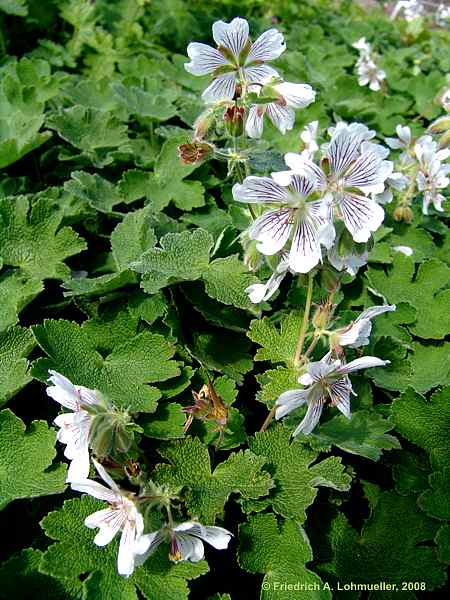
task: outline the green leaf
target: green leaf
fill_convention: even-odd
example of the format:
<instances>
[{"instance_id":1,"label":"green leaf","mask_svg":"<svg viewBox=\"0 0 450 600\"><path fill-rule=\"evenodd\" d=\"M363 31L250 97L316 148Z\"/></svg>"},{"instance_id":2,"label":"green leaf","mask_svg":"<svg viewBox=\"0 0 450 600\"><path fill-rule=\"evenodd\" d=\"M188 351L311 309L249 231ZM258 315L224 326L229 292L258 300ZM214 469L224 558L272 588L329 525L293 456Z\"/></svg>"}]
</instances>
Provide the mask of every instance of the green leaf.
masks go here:
<instances>
[{"instance_id":1,"label":"green leaf","mask_svg":"<svg viewBox=\"0 0 450 600\"><path fill-rule=\"evenodd\" d=\"M82 583L75 579L69 583L39 572L39 568L43 553L39 550L28 548L13 556L0 566L0 577L2 581L2 589L0 593L3 598L15 598L20 590L20 600L80 600Z\"/></svg>"},{"instance_id":2,"label":"green leaf","mask_svg":"<svg viewBox=\"0 0 450 600\"><path fill-rule=\"evenodd\" d=\"M161 464L156 467L154 474L154 480L160 484L168 484L178 487L187 488L185 494L187 508L190 515L208 523L213 523L216 517L223 514L224 506L231 493L237 493L246 499L254 499L267 494L273 484L269 474L262 471L262 467L266 461L264 457L258 457L248 450L231 454L224 462L218 464L212 472L208 449L196 438L189 437L184 440L160 447L159 452L170 464L166 465Z\"/></svg>"},{"instance_id":3,"label":"green leaf","mask_svg":"<svg viewBox=\"0 0 450 600\"><path fill-rule=\"evenodd\" d=\"M431 489L425 491L419 496L418 503L421 509L425 511L430 516L437 519L446 520L450 520L450 466L438 472L431 473L429 477L429 484Z\"/></svg>"},{"instance_id":4,"label":"green leaf","mask_svg":"<svg viewBox=\"0 0 450 600\"><path fill-rule=\"evenodd\" d=\"M165 440L184 437L184 429L185 415L182 411L182 406L174 402L160 402L156 411L152 416L145 416L139 420L139 424L142 428L144 433L147 437Z\"/></svg>"},{"instance_id":5,"label":"green leaf","mask_svg":"<svg viewBox=\"0 0 450 600\"><path fill-rule=\"evenodd\" d=\"M172 283L183 281L192 281L200 278L204 271L208 268L210 251L213 245L213 239L209 233L201 229L197 229L192 232L186 231L179 233L170 233L162 237L160 241L160 248L151 248L143 254L139 261L134 262L131 266L134 270L143 273L142 286L145 291L151 294Z\"/></svg>"},{"instance_id":6,"label":"green leaf","mask_svg":"<svg viewBox=\"0 0 450 600\"><path fill-rule=\"evenodd\" d=\"M402 497L392 492L383 492L379 498L372 516L365 524L360 535L348 523L344 515L340 514L333 522L329 538L334 556L333 562L321 565L321 569L331 574L342 585L350 583L376 583L397 584L398 588L392 591L387 590L371 592L370 599L389 600L397 598L403 582L425 582L428 593L446 582L445 567L436 561L435 548L417 544L432 540L437 530L437 524L417 509L415 498L411 496ZM416 598L413 593L404 592L403 597Z\"/></svg>"},{"instance_id":7,"label":"green leaf","mask_svg":"<svg viewBox=\"0 0 450 600\"><path fill-rule=\"evenodd\" d=\"M51 115L47 121L47 126L57 132L60 137L79 150L82 154L92 161L94 165L100 168L111 164L114 159L111 151L131 152L129 142L127 126L121 123L112 113L77 105L63 110L58 114Z\"/></svg>"},{"instance_id":8,"label":"green leaf","mask_svg":"<svg viewBox=\"0 0 450 600\"><path fill-rule=\"evenodd\" d=\"M407 439L425 450L429 453L432 464L438 469L450 465L450 450L448 442L450 434L450 386L434 393L429 400L410 389L392 402L392 415L397 431Z\"/></svg>"},{"instance_id":9,"label":"green leaf","mask_svg":"<svg viewBox=\"0 0 450 600\"><path fill-rule=\"evenodd\" d=\"M0 333L0 406L2 406L31 380L28 370L29 363L26 358L29 354L35 345L34 339L32 333L27 329L20 327L14 327L3 333Z\"/></svg>"},{"instance_id":10,"label":"green leaf","mask_svg":"<svg viewBox=\"0 0 450 600\"><path fill-rule=\"evenodd\" d=\"M298 524L291 520L287 520L279 526L276 517L272 514L262 514L251 517L248 522L240 526L239 562L242 568L253 573L261 573L265 575L261 589L260 600L284 600L295 595L308 600L323 600L331 598L331 593L324 585L318 575L306 568L306 564L313 560L311 547L305 532Z\"/></svg>"},{"instance_id":11,"label":"green leaf","mask_svg":"<svg viewBox=\"0 0 450 600\"><path fill-rule=\"evenodd\" d=\"M255 307L250 301L245 289L250 285L258 282L257 278L248 271L237 255L233 255L225 258L219 258L211 262L207 269L202 276L207 294L212 298L225 304L248 310L255 311Z\"/></svg>"},{"instance_id":12,"label":"green leaf","mask_svg":"<svg viewBox=\"0 0 450 600\"><path fill-rule=\"evenodd\" d=\"M81 171L75 171L71 173L71 179L64 184L64 189L78 198L86 202L93 208L101 212L110 213L117 204L124 201L114 184L97 174L93 175L89 173Z\"/></svg>"},{"instance_id":13,"label":"green leaf","mask_svg":"<svg viewBox=\"0 0 450 600\"><path fill-rule=\"evenodd\" d=\"M116 406L135 412L153 412L161 395L159 390L148 384L169 379L179 374L177 363L171 359L175 351L175 347L162 336L145 331L140 333L135 332L128 340L114 346L111 352L104 356L97 350L98 341L92 338L86 330L75 323L62 320L46 320L43 325L37 325L32 328L36 341L49 357L39 359L33 363L32 375L42 381L47 379L49 369L54 369L69 378L73 383L102 391Z\"/></svg>"},{"instance_id":14,"label":"green leaf","mask_svg":"<svg viewBox=\"0 0 450 600\"><path fill-rule=\"evenodd\" d=\"M444 563L450 564L450 525L442 525L435 538L435 541L438 547L437 551L439 560Z\"/></svg>"},{"instance_id":15,"label":"green leaf","mask_svg":"<svg viewBox=\"0 0 450 600\"><path fill-rule=\"evenodd\" d=\"M386 274L381 270L372 268L368 269L367 276L370 286L386 298L391 303L406 301L417 310L417 321L408 328L413 334L426 339L441 339L450 333L450 290L444 288L450 284L450 268L443 263L434 259L425 262L421 264L415 277L414 260L399 253L394 259L393 268Z\"/></svg>"},{"instance_id":16,"label":"green leaf","mask_svg":"<svg viewBox=\"0 0 450 600\"><path fill-rule=\"evenodd\" d=\"M47 201L43 196L31 206L27 197L19 196L13 200L9 198L0 199L0 256L4 264L21 268L24 273L36 279L43 279L47 278L64 279L70 275L70 268L62 261L86 249L86 243L69 227L61 227L62 215L56 208L53 202Z\"/></svg>"},{"instance_id":17,"label":"green leaf","mask_svg":"<svg viewBox=\"0 0 450 600\"><path fill-rule=\"evenodd\" d=\"M177 114L177 108L171 102L176 99L178 93L175 88L163 87L162 89L160 83L156 79L152 80L145 79L145 85L146 89L134 86L126 86L120 83L116 83L111 86L120 104L123 105L130 114L135 115L139 118L149 118L161 121L167 120L173 117Z\"/></svg>"},{"instance_id":18,"label":"green leaf","mask_svg":"<svg viewBox=\"0 0 450 600\"><path fill-rule=\"evenodd\" d=\"M286 391L298 387L298 372L290 368L278 367L275 369L266 370L263 374L257 376L257 382L261 385L261 389L256 396L258 400L266 404L268 408L273 408L272 407L279 396Z\"/></svg>"},{"instance_id":19,"label":"green leaf","mask_svg":"<svg viewBox=\"0 0 450 600\"><path fill-rule=\"evenodd\" d=\"M8 14L19 16L26 16L28 13L27 0L0 0L0 10Z\"/></svg>"},{"instance_id":20,"label":"green leaf","mask_svg":"<svg viewBox=\"0 0 450 600\"><path fill-rule=\"evenodd\" d=\"M319 453L303 445L298 441L290 442L291 431L280 424L263 433L258 433L248 441L250 450L260 457L266 457L267 463L265 467L272 477L275 483L275 487L271 492L269 497L254 501L246 502L244 506L246 510L255 510L260 511L271 505L276 513L288 518L293 518L302 524L306 518L306 509L313 503L316 496L318 486L330 487L340 491L347 491L350 487L351 477L344 472L344 468L339 457L330 457L317 463Z\"/></svg>"},{"instance_id":21,"label":"green leaf","mask_svg":"<svg viewBox=\"0 0 450 600\"><path fill-rule=\"evenodd\" d=\"M95 532L84 526L84 519L94 512L105 507L104 503L95 500L85 495L80 499L66 501L61 509L47 515L41 523L46 535L56 542L45 551L40 567L41 572L56 577L63 582L70 583L83 579L83 600L138 600L137 588L147 600L187 600L188 590L186 580L193 579L207 572L208 568L206 562L172 564L167 558L167 549L162 549L149 557L143 566L137 568L128 579L117 574L117 563L118 543L116 539L105 547L98 547L93 542Z\"/></svg>"},{"instance_id":22,"label":"green leaf","mask_svg":"<svg viewBox=\"0 0 450 600\"><path fill-rule=\"evenodd\" d=\"M281 316L279 328L276 325L268 316L261 319L256 319L251 322L248 334L251 340L263 347L258 349L254 357L255 361L269 361L273 363L283 363L289 367L293 367L293 361L300 329L303 317L301 312L295 311L291 311L290 313L286 313Z\"/></svg>"},{"instance_id":23,"label":"green leaf","mask_svg":"<svg viewBox=\"0 0 450 600\"><path fill-rule=\"evenodd\" d=\"M29 278L16 271L9 271L0 276L0 306L2 307L0 313L0 331L3 331L16 324L19 319L19 314L24 307L43 291L44 287L40 280Z\"/></svg>"},{"instance_id":24,"label":"green leaf","mask_svg":"<svg viewBox=\"0 0 450 600\"><path fill-rule=\"evenodd\" d=\"M56 434L44 421L33 421L27 431L24 422L13 414L8 408L0 412L0 509L2 509L15 499L28 498L64 492L66 469L62 464L51 466L56 454L55 446Z\"/></svg>"},{"instance_id":25,"label":"green leaf","mask_svg":"<svg viewBox=\"0 0 450 600\"><path fill-rule=\"evenodd\" d=\"M311 436L312 447L319 450L329 450L334 445L347 452L361 456L376 461L380 458L383 450L400 449L400 442L393 436L386 433L395 427L380 415L372 411L361 410L352 414L351 421L343 415L339 415L320 425Z\"/></svg>"}]
</instances>

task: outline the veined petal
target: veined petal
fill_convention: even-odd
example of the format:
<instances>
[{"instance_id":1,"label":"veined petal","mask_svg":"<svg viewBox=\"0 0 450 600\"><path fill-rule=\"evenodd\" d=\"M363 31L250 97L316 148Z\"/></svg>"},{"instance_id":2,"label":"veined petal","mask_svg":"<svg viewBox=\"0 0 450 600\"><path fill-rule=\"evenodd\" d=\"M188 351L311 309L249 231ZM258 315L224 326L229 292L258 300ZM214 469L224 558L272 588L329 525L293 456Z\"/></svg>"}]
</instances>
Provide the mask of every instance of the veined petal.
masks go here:
<instances>
[{"instance_id":1,"label":"veined petal","mask_svg":"<svg viewBox=\"0 0 450 600\"><path fill-rule=\"evenodd\" d=\"M71 482L71 487L73 490L88 494L98 499L106 501L112 504L112 503L116 502L121 499L116 493L107 488L98 482L87 479L85 480Z\"/></svg>"},{"instance_id":2,"label":"veined petal","mask_svg":"<svg viewBox=\"0 0 450 600\"><path fill-rule=\"evenodd\" d=\"M178 532L175 535L176 541L183 560L189 560L192 562L197 562L203 559L204 555L204 547L202 541L198 538L188 533Z\"/></svg>"},{"instance_id":3,"label":"veined petal","mask_svg":"<svg viewBox=\"0 0 450 600\"><path fill-rule=\"evenodd\" d=\"M279 185L270 177L264 177L250 176L245 178L243 184L234 184L232 191L234 200L247 203L269 204L282 202L286 200L288 196L287 191Z\"/></svg>"},{"instance_id":4,"label":"veined petal","mask_svg":"<svg viewBox=\"0 0 450 600\"><path fill-rule=\"evenodd\" d=\"M357 320L346 330L339 334L338 340L339 346L347 346L355 348L368 344L372 326L370 320L366 319Z\"/></svg>"},{"instance_id":5,"label":"veined petal","mask_svg":"<svg viewBox=\"0 0 450 600\"><path fill-rule=\"evenodd\" d=\"M306 84L299 84L286 82L282 82L273 86L276 91L281 94L288 106L298 109L303 108L314 102L316 93L310 85Z\"/></svg>"},{"instance_id":6,"label":"veined petal","mask_svg":"<svg viewBox=\"0 0 450 600\"><path fill-rule=\"evenodd\" d=\"M264 120L264 116L266 109L264 105L252 105L249 110L245 127L248 136L253 139L257 139L261 138L263 132Z\"/></svg>"},{"instance_id":7,"label":"veined petal","mask_svg":"<svg viewBox=\"0 0 450 600\"><path fill-rule=\"evenodd\" d=\"M93 462L96 470L99 475L108 486L115 492L120 495L120 489L113 479L112 479L102 465L99 463L94 459L93 458Z\"/></svg>"},{"instance_id":8,"label":"veined petal","mask_svg":"<svg viewBox=\"0 0 450 600\"><path fill-rule=\"evenodd\" d=\"M347 374L358 370L367 368L384 366L391 363L389 361L380 359L376 357L370 356L365 356L354 360L347 364L342 366L338 369L339 373L343 374Z\"/></svg>"},{"instance_id":9,"label":"veined petal","mask_svg":"<svg viewBox=\"0 0 450 600\"><path fill-rule=\"evenodd\" d=\"M258 61L268 61L276 59L285 51L286 47L284 40L283 34L273 27L259 36L252 45L248 56L246 60L246 64Z\"/></svg>"},{"instance_id":10,"label":"veined petal","mask_svg":"<svg viewBox=\"0 0 450 600\"><path fill-rule=\"evenodd\" d=\"M294 191L303 196L306 197L314 191L315 185L315 179L312 177L308 177L300 175L293 173L290 184Z\"/></svg>"},{"instance_id":11,"label":"veined petal","mask_svg":"<svg viewBox=\"0 0 450 600\"><path fill-rule=\"evenodd\" d=\"M309 397L309 390L296 389L294 390L289 390L281 394L278 398L276 402L276 410L275 417L277 420L281 418L294 410L305 403Z\"/></svg>"},{"instance_id":12,"label":"veined petal","mask_svg":"<svg viewBox=\"0 0 450 600\"><path fill-rule=\"evenodd\" d=\"M101 404L97 395L96 391L82 386L76 386L80 399L80 403L82 407L91 406L95 406Z\"/></svg>"},{"instance_id":13,"label":"veined petal","mask_svg":"<svg viewBox=\"0 0 450 600\"><path fill-rule=\"evenodd\" d=\"M311 178L315 178L318 189L323 189L326 185L326 177L322 169L312 161L304 155L290 152L286 154L284 158L287 165L293 171L298 174Z\"/></svg>"},{"instance_id":14,"label":"veined petal","mask_svg":"<svg viewBox=\"0 0 450 600\"><path fill-rule=\"evenodd\" d=\"M244 19L238 17L235 18L229 23L222 21L215 22L212 27L213 37L217 45L228 49L234 56L237 59L240 53L246 44L249 38L249 27L248 22Z\"/></svg>"},{"instance_id":15,"label":"veined petal","mask_svg":"<svg viewBox=\"0 0 450 600\"><path fill-rule=\"evenodd\" d=\"M308 435L312 432L319 422L322 412L324 404L324 396L318 396L309 403L306 415L294 431L293 436L295 437L302 432L306 435Z\"/></svg>"},{"instance_id":16,"label":"veined petal","mask_svg":"<svg viewBox=\"0 0 450 600\"><path fill-rule=\"evenodd\" d=\"M286 131L290 130L294 127L295 121L295 113L292 108L278 104L277 102L272 102L267 105L266 110L268 116L275 127L284 135Z\"/></svg>"},{"instance_id":17,"label":"veined petal","mask_svg":"<svg viewBox=\"0 0 450 600\"><path fill-rule=\"evenodd\" d=\"M70 483L88 478L89 475L90 465L89 449L87 443L84 448L78 451L77 455L71 454L71 460L67 474L66 482ZM66 452L65 455L67 457Z\"/></svg>"},{"instance_id":18,"label":"veined petal","mask_svg":"<svg viewBox=\"0 0 450 600\"><path fill-rule=\"evenodd\" d=\"M289 255L289 266L293 271L301 273L307 273L318 264L322 257L317 232L317 226L312 219L306 216L303 218L299 219L295 230Z\"/></svg>"},{"instance_id":19,"label":"veined petal","mask_svg":"<svg viewBox=\"0 0 450 600\"><path fill-rule=\"evenodd\" d=\"M364 319L371 319L377 316L386 312L392 312L396 310L396 305L383 305L379 306L373 306L369 308L364 311L357 317L356 322Z\"/></svg>"},{"instance_id":20,"label":"veined petal","mask_svg":"<svg viewBox=\"0 0 450 600\"><path fill-rule=\"evenodd\" d=\"M331 383L328 388L330 399L333 405L337 407L340 411L345 416L349 419L351 418L350 399L350 394L352 389L347 377L342 379Z\"/></svg>"},{"instance_id":21,"label":"veined petal","mask_svg":"<svg viewBox=\"0 0 450 600\"><path fill-rule=\"evenodd\" d=\"M214 103L226 99L231 100L234 96L236 88L236 72L231 72L219 76L213 80L213 82L206 88L202 94L203 100L208 103Z\"/></svg>"},{"instance_id":22,"label":"veined petal","mask_svg":"<svg viewBox=\"0 0 450 600\"><path fill-rule=\"evenodd\" d=\"M184 64L185 70L194 75L199 76L212 73L217 69L228 64L228 62L224 55L214 48L202 43L193 42L188 45L187 52L191 62Z\"/></svg>"},{"instance_id":23,"label":"veined petal","mask_svg":"<svg viewBox=\"0 0 450 600\"><path fill-rule=\"evenodd\" d=\"M184 531L189 534L202 539L217 549L226 549L232 536L232 533L222 527L212 526L204 526L199 523L191 521L179 525L174 528L174 531Z\"/></svg>"},{"instance_id":24,"label":"veined petal","mask_svg":"<svg viewBox=\"0 0 450 600\"><path fill-rule=\"evenodd\" d=\"M260 217L254 221L249 230L250 238L259 241L257 247L260 252L267 255L272 255L277 253L284 247L290 236L292 228L292 211L289 209L282 209L278 210L270 210L266 212Z\"/></svg>"},{"instance_id":25,"label":"veined petal","mask_svg":"<svg viewBox=\"0 0 450 600\"><path fill-rule=\"evenodd\" d=\"M319 382L327 377L331 373L341 366L341 360L332 360L329 353L319 361L309 363L308 368L308 373L313 382ZM303 375L302 383L307 380Z\"/></svg>"},{"instance_id":26,"label":"veined petal","mask_svg":"<svg viewBox=\"0 0 450 600\"><path fill-rule=\"evenodd\" d=\"M412 137L410 127L406 126L405 126L400 125L400 124L396 126L396 132L399 139L400 141L404 143L402 144L407 146L411 143Z\"/></svg>"},{"instance_id":27,"label":"veined petal","mask_svg":"<svg viewBox=\"0 0 450 600\"><path fill-rule=\"evenodd\" d=\"M126 517L122 511L110 508L108 508L95 512L87 517L84 522L85 526L91 529L98 528L100 529L94 539L94 543L99 546L104 546L110 543L122 526Z\"/></svg>"},{"instance_id":28,"label":"veined petal","mask_svg":"<svg viewBox=\"0 0 450 600\"><path fill-rule=\"evenodd\" d=\"M148 534L141 535L136 541L134 550L135 554L135 566L139 566L143 564L150 555L158 548L161 543L165 541L166 537L163 530L157 530L156 532L152 532Z\"/></svg>"},{"instance_id":29,"label":"veined petal","mask_svg":"<svg viewBox=\"0 0 450 600\"><path fill-rule=\"evenodd\" d=\"M288 270L285 270L281 272L274 272L266 283L267 284L253 284L247 287L245 291L249 296L250 301L256 304L261 302L266 301L272 297L278 289Z\"/></svg>"},{"instance_id":30,"label":"veined petal","mask_svg":"<svg viewBox=\"0 0 450 600\"><path fill-rule=\"evenodd\" d=\"M262 84L267 83L268 80L275 78L279 78L279 74L277 70L265 64L256 64L244 67L244 72L249 84L255 84L257 83Z\"/></svg>"},{"instance_id":31,"label":"veined petal","mask_svg":"<svg viewBox=\"0 0 450 600\"><path fill-rule=\"evenodd\" d=\"M372 192L376 193L384 191L384 182L392 172L394 164L390 161L381 160L379 156L374 152L366 152L357 158L346 173L344 179L346 188L359 188L367 193Z\"/></svg>"},{"instance_id":32,"label":"veined petal","mask_svg":"<svg viewBox=\"0 0 450 600\"><path fill-rule=\"evenodd\" d=\"M337 175L341 175L358 157L359 148L360 148L362 140L360 136L351 134L347 129L337 129L331 140L327 150L327 154L330 162L330 167L332 172Z\"/></svg>"},{"instance_id":33,"label":"veined petal","mask_svg":"<svg viewBox=\"0 0 450 600\"><path fill-rule=\"evenodd\" d=\"M80 398L75 387L68 379L54 371L49 371L52 375L48 380L55 384L46 388L47 395L63 406L75 412L80 409Z\"/></svg>"},{"instance_id":34,"label":"veined petal","mask_svg":"<svg viewBox=\"0 0 450 600\"><path fill-rule=\"evenodd\" d=\"M128 518L124 523L119 546L117 566L119 574L128 577L133 573L135 564L134 557L135 559L136 531L136 524Z\"/></svg>"},{"instance_id":35,"label":"veined petal","mask_svg":"<svg viewBox=\"0 0 450 600\"><path fill-rule=\"evenodd\" d=\"M361 243L368 241L372 232L376 231L380 226L384 219L384 212L383 208L370 198L348 193L344 193L338 200L339 205L344 221L346 227L356 242Z\"/></svg>"},{"instance_id":36,"label":"veined petal","mask_svg":"<svg viewBox=\"0 0 450 600\"><path fill-rule=\"evenodd\" d=\"M272 171L271 176L276 183L281 186L286 187L290 185L291 184L294 173L293 171L285 171L273 172Z\"/></svg>"}]
</instances>

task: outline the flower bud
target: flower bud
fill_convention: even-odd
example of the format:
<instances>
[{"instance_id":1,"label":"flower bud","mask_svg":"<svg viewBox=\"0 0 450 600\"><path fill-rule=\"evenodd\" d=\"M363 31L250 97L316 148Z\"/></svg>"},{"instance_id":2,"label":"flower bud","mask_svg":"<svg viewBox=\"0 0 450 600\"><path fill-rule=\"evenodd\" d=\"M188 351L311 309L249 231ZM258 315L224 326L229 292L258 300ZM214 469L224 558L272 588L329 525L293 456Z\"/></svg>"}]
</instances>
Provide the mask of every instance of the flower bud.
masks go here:
<instances>
[{"instance_id":1,"label":"flower bud","mask_svg":"<svg viewBox=\"0 0 450 600\"><path fill-rule=\"evenodd\" d=\"M435 120L428 128L431 133L433 133L437 134L446 132L450 130L450 115L446 115Z\"/></svg>"},{"instance_id":2,"label":"flower bud","mask_svg":"<svg viewBox=\"0 0 450 600\"><path fill-rule=\"evenodd\" d=\"M242 107L237 107L236 105L232 105L226 109L223 117L225 122L226 127L231 136L238 136L242 135L244 127L244 121L245 109Z\"/></svg>"},{"instance_id":3,"label":"flower bud","mask_svg":"<svg viewBox=\"0 0 450 600\"><path fill-rule=\"evenodd\" d=\"M443 149L444 148L450 147L450 129L444 133L439 139L438 141L439 145L439 148Z\"/></svg>"},{"instance_id":4,"label":"flower bud","mask_svg":"<svg viewBox=\"0 0 450 600\"><path fill-rule=\"evenodd\" d=\"M131 422L129 414L125 412L114 412L100 413L94 417L90 430L90 445L97 457L101 458L110 457L119 457L129 451L133 444L134 438L133 430L138 428Z\"/></svg>"},{"instance_id":5,"label":"flower bud","mask_svg":"<svg viewBox=\"0 0 450 600\"><path fill-rule=\"evenodd\" d=\"M394 211L393 216L394 220L398 221L403 221L408 224L412 223L414 217L412 209L408 206L397 206L397 207Z\"/></svg>"},{"instance_id":6,"label":"flower bud","mask_svg":"<svg viewBox=\"0 0 450 600\"><path fill-rule=\"evenodd\" d=\"M260 266L262 262L261 255L257 250L257 246L258 242L252 239L247 245L245 249L244 259L244 263L250 271L256 271Z\"/></svg>"},{"instance_id":7,"label":"flower bud","mask_svg":"<svg viewBox=\"0 0 450 600\"><path fill-rule=\"evenodd\" d=\"M312 319L313 328L320 331L325 329L328 323L330 315L330 306L326 305L319 305Z\"/></svg>"},{"instance_id":8,"label":"flower bud","mask_svg":"<svg viewBox=\"0 0 450 600\"><path fill-rule=\"evenodd\" d=\"M215 119L215 115L213 110L208 109L199 115L194 124L194 139L202 139L207 135L208 131L213 124Z\"/></svg>"},{"instance_id":9,"label":"flower bud","mask_svg":"<svg viewBox=\"0 0 450 600\"><path fill-rule=\"evenodd\" d=\"M178 153L179 157L183 164L189 165L190 164L196 164L204 160L213 153L213 146L205 142L192 141L194 142L182 144L178 147Z\"/></svg>"}]
</instances>

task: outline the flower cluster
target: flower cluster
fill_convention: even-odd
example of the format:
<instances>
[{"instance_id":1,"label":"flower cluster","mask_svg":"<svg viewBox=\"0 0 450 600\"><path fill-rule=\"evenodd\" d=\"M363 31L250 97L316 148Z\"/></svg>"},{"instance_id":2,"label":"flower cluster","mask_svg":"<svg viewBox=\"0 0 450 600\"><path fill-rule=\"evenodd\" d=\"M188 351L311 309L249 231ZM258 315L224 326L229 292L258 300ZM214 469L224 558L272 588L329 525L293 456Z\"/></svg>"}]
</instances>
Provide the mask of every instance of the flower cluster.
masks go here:
<instances>
[{"instance_id":1,"label":"flower cluster","mask_svg":"<svg viewBox=\"0 0 450 600\"><path fill-rule=\"evenodd\" d=\"M359 51L359 57L355 66L358 77L358 82L360 86L364 86L369 85L369 88L373 91L379 91L381 88L386 77L385 71L379 67L376 63L377 60L373 52L370 44L363 37L351 45Z\"/></svg>"},{"instance_id":2,"label":"flower cluster","mask_svg":"<svg viewBox=\"0 0 450 600\"><path fill-rule=\"evenodd\" d=\"M358 370L374 367L381 367L390 363L373 356L360 357L346 364L343 347L358 348L368 344L372 326L371 319L380 314L396 310L395 305L385 305L370 308L362 313L348 326L334 331L316 330L316 336L327 336L330 349L320 361L310 362L307 367L307 371L298 378L298 382L304 386L302 389L289 390L280 395L276 403L275 418L280 419L306 403L308 409L303 419L293 432L294 437L302 432L306 435L310 434L318 424L324 407L327 401L349 419L351 418L350 397L354 392L348 375Z\"/></svg>"},{"instance_id":3,"label":"flower cluster","mask_svg":"<svg viewBox=\"0 0 450 600\"><path fill-rule=\"evenodd\" d=\"M398 15L402 14L404 19L409 22L413 21L424 14L424 7L423 3L418 0L399 0L395 5L393 10L391 14L391 20L395 19Z\"/></svg>"},{"instance_id":4,"label":"flower cluster","mask_svg":"<svg viewBox=\"0 0 450 600\"><path fill-rule=\"evenodd\" d=\"M122 489L117 484L97 460L92 459L96 472L105 485L89 478L90 464L91 460L89 451L97 417L91 408L105 408L105 403L98 391L75 385L62 375L54 371L50 371L48 395L71 412L61 414L55 418L55 424L60 428L57 439L66 446L64 454L70 461L67 480L73 490L88 494L95 498L106 502L108 506L88 516L83 524L90 529L99 528L93 542L100 547L108 544L121 532L118 554L117 567L119 574L128 577L133 573L135 566L141 565L164 540L170 543L169 559L178 562L188 560L194 562L201 560L204 556L203 540L218 549L226 549L232 534L219 526L205 526L193 521L175 524L170 510L170 494L161 492L161 505L166 507L170 521L158 530L150 533L144 533L145 525L140 507L145 505L146 496Z\"/></svg>"},{"instance_id":5,"label":"flower cluster","mask_svg":"<svg viewBox=\"0 0 450 600\"><path fill-rule=\"evenodd\" d=\"M413 199L419 192L423 197L422 207L423 214L427 214L431 203L438 212L443 212L442 203L445 199L441 192L449 185L450 164L446 162L450 155L450 150L446 148L440 148L438 142L434 140L431 134L424 135L415 140L409 127L398 125L396 129L398 138L387 138L386 142L392 149L401 150L396 168L398 172L396 182L398 190L409 190L402 194L397 208L393 216L399 220L412 221L412 212L410 206ZM431 131L440 131L440 128L449 126L440 118L431 127ZM447 116L442 119L449 120Z\"/></svg>"}]
</instances>

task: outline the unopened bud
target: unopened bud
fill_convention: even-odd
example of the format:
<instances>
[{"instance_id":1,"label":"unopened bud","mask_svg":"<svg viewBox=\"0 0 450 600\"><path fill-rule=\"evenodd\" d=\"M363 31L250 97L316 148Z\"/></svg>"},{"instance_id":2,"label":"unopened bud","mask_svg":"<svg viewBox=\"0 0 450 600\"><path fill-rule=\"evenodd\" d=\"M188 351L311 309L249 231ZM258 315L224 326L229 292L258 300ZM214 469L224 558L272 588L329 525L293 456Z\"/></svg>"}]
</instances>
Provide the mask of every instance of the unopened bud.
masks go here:
<instances>
[{"instance_id":1,"label":"unopened bud","mask_svg":"<svg viewBox=\"0 0 450 600\"><path fill-rule=\"evenodd\" d=\"M238 107L234 105L227 108L224 114L224 119L226 127L231 136L238 136L242 135L243 131L245 110L243 107Z\"/></svg>"},{"instance_id":2,"label":"unopened bud","mask_svg":"<svg viewBox=\"0 0 450 600\"><path fill-rule=\"evenodd\" d=\"M399 221L397 222L403 221L408 224L412 222L414 217L412 209L408 206L398 206L394 211L393 216L394 220Z\"/></svg>"},{"instance_id":3,"label":"unopened bud","mask_svg":"<svg viewBox=\"0 0 450 600\"><path fill-rule=\"evenodd\" d=\"M204 160L213 153L213 146L205 142L200 142L194 141L190 143L181 144L178 148L178 154L181 161L186 165L191 164L196 164Z\"/></svg>"},{"instance_id":4,"label":"unopened bud","mask_svg":"<svg viewBox=\"0 0 450 600\"><path fill-rule=\"evenodd\" d=\"M118 412L107 412L101 413L94 417L90 430L90 445L98 458L112 457L121 458L117 455L122 455L130 450L134 440L133 428L137 428L131 421L128 413Z\"/></svg>"},{"instance_id":5,"label":"unopened bud","mask_svg":"<svg viewBox=\"0 0 450 600\"><path fill-rule=\"evenodd\" d=\"M446 115L444 116L439 118L434 121L429 127L429 132L437 134L446 132L450 130L450 115Z\"/></svg>"},{"instance_id":6,"label":"unopened bud","mask_svg":"<svg viewBox=\"0 0 450 600\"><path fill-rule=\"evenodd\" d=\"M320 305L317 309L312 319L313 327L317 330L324 330L328 323L330 315L330 307L326 305Z\"/></svg>"},{"instance_id":7,"label":"unopened bud","mask_svg":"<svg viewBox=\"0 0 450 600\"><path fill-rule=\"evenodd\" d=\"M256 271L260 266L262 261L261 256L257 249L257 241L251 240L245 249L244 258L244 263L250 271Z\"/></svg>"},{"instance_id":8,"label":"unopened bud","mask_svg":"<svg viewBox=\"0 0 450 600\"><path fill-rule=\"evenodd\" d=\"M214 110L208 109L201 113L194 124L194 135L195 139L202 139L207 135L208 131L213 124L215 119Z\"/></svg>"},{"instance_id":9,"label":"unopened bud","mask_svg":"<svg viewBox=\"0 0 450 600\"><path fill-rule=\"evenodd\" d=\"M438 142L441 149L450 147L450 130L448 130L439 138Z\"/></svg>"}]
</instances>

